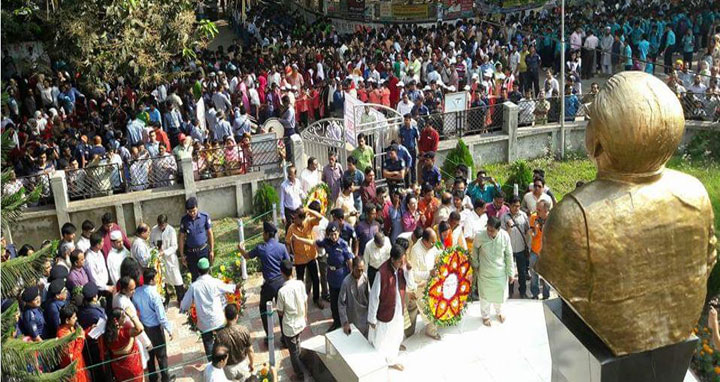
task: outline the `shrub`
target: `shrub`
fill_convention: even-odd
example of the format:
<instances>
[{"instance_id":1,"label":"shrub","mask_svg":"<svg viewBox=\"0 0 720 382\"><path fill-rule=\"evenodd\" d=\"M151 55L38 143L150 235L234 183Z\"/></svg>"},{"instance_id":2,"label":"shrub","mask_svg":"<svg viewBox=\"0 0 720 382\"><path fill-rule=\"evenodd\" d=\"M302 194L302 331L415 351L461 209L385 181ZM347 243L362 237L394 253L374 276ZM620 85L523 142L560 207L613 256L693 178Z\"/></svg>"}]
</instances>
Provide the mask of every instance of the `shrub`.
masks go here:
<instances>
[{"instance_id":1,"label":"shrub","mask_svg":"<svg viewBox=\"0 0 720 382\"><path fill-rule=\"evenodd\" d=\"M444 161L442 167L442 171L443 177L454 177L456 169L461 164L468 166L468 174L470 179L472 179L473 173L474 162L468 146L464 143L463 139L459 139L456 147L449 152Z\"/></svg>"},{"instance_id":2,"label":"shrub","mask_svg":"<svg viewBox=\"0 0 720 382\"><path fill-rule=\"evenodd\" d=\"M259 187L253 198L253 207L254 215L258 216L272 210L274 204L279 204L279 197L275 188L269 183L263 182ZM268 214L263 217L263 220L267 220L272 219L272 215Z\"/></svg>"},{"instance_id":3,"label":"shrub","mask_svg":"<svg viewBox=\"0 0 720 382\"><path fill-rule=\"evenodd\" d=\"M705 160L720 161L720 132L716 131L701 131L694 135L690 142L687 146L685 154L687 154L692 160Z\"/></svg>"},{"instance_id":4,"label":"shrub","mask_svg":"<svg viewBox=\"0 0 720 382\"><path fill-rule=\"evenodd\" d=\"M533 179L533 172L529 163L524 160L517 160L511 164L508 178L504 183L503 181L502 189L505 193L508 200L513 194L513 185L517 184L519 188L519 195L522 196L528 188Z\"/></svg>"}]
</instances>

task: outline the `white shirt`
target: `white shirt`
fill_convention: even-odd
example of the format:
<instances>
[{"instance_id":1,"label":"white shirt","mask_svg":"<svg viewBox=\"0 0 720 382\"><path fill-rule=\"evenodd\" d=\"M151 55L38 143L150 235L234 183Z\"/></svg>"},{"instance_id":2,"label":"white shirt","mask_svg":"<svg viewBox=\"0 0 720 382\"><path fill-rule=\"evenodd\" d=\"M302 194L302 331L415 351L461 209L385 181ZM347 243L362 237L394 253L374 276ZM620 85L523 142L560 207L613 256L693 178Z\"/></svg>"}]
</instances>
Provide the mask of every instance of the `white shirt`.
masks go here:
<instances>
[{"instance_id":1,"label":"white shirt","mask_svg":"<svg viewBox=\"0 0 720 382\"><path fill-rule=\"evenodd\" d=\"M411 272L414 280L418 285L428 280L430 276L430 271L434 268L436 259L440 252L438 248L434 245L428 250L423 243L423 240L418 240L413 246L411 250L410 262L412 266Z\"/></svg>"},{"instance_id":2,"label":"white shirt","mask_svg":"<svg viewBox=\"0 0 720 382\"><path fill-rule=\"evenodd\" d=\"M306 328L306 322L305 318L306 314L307 295L304 282L296 279L292 279L285 282L278 292L277 301L277 310L283 313L282 326L282 331L285 336L289 337L293 337L301 333Z\"/></svg>"},{"instance_id":3,"label":"white shirt","mask_svg":"<svg viewBox=\"0 0 720 382\"><path fill-rule=\"evenodd\" d=\"M89 239L82 236L81 235L76 244L76 249L78 249L82 251L82 252L86 252L90 247L90 241Z\"/></svg>"},{"instance_id":4,"label":"white shirt","mask_svg":"<svg viewBox=\"0 0 720 382\"><path fill-rule=\"evenodd\" d=\"M524 208L528 210L528 213L532 213L536 211L537 207L537 202L541 200L545 200L549 205L552 209L553 204L552 200L544 191L538 198L531 192L527 192L523 198L522 205Z\"/></svg>"},{"instance_id":5,"label":"white shirt","mask_svg":"<svg viewBox=\"0 0 720 382\"><path fill-rule=\"evenodd\" d=\"M403 101L402 101L400 102L399 102L397 107L397 111L402 117L403 115L411 113L412 109L414 105L412 102L408 101L407 103Z\"/></svg>"},{"instance_id":6,"label":"white shirt","mask_svg":"<svg viewBox=\"0 0 720 382\"><path fill-rule=\"evenodd\" d=\"M167 224L164 231L161 231L158 225L156 225L152 228L150 236L150 241L151 245L155 246L158 241L162 241L162 249L165 257L169 257L176 254L178 248L177 237L175 229L171 226Z\"/></svg>"},{"instance_id":7,"label":"white shirt","mask_svg":"<svg viewBox=\"0 0 720 382\"><path fill-rule=\"evenodd\" d=\"M594 34L587 37L584 44L584 48L593 50L597 48L599 44L599 39Z\"/></svg>"},{"instance_id":8,"label":"white shirt","mask_svg":"<svg viewBox=\"0 0 720 382\"><path fill-rule=\"evenodd\" d=\"M196 281L191 284L181 303L180 310L186 312L194 301L198 319L198 329L203 332L216 329L225 324L224 307L222 302L225 293L233 293L236 288L235 284L227 284L207 274L199 276Z\"/></svg>"},{"instance_id":9,"label":"white shirt","mask_svg":"<svg viewBox=\"0 0 720 382\"><path fill-rule=\"evenodd\" d=\"M281 187L280 194L281 216L285 219L285 207L291 210L295 210L301 206L302 202L302 199L306 193L301 189L300 180L299 182L297 178L294 183L290 183L289 179L282 182Z\"/></svg>"},{"instance_id":10,"label":"white shirt","mask_svg":"<svg viewBox=\"0 0 720 382\"><path fill-rule=\"evenodd\" d=\"M481 231L486 229L488 219L487 214L483 213L481 217L474 211L467 211L471 213L468 213L463 223L464 230L466 238L473 238Z\"/></svg>"},{"instance_id":11,"label":"white shirt","mask_svg":"<svg viewBox=\"0 0 720 382\"><path fill-rule=\"evenodd\" d=\"M108 254L106 260L107 268L112 285L116 285L120 277L120 269L122 261L131 254L124 248L120 251L114 248L113 247Z\"/></svg>"},{"instance_id":12,"label":"white shirt","mask_svg":"<svg viewBox=\"0 0 720 382\"><path fill-rule=\"evenodd\" d=\"M302 171L300 175L300 179L301 187L304 193L308 193L310 189L321 182L322 172L320 169L316 168L316 170L312 171L306 168Z\"/></svg>"},{"instance_id":13,"label":"white shirt","mask_svg":"<svg viewBox=\"0 0 720 382\"><path fill-rule=\"evenodd\" d=\"M144 239L137 237L133 242L131 248L131 253L134 258L138 261L143 268L147 267L151 256L149 247L147 243Z\"/></svg>"},{"instance_id":14,"label":"white shirt","mask_svg":"<svg viewBox=\"0 0 720 382\"><path fill-rule=\"evenodd\" d=\"M382 246L378 248L376 244L374 239L368 242L364 250L364 257L367 261L369 266L374 268L379 269L382 264L390 258L391 243L389 238L385 236L384 241Z\"/></svg>"},{"instance_id":15,"label":"white shirt","mask_svg":"<svg viewBox=\"0 0 720 382\"><path fill-rule=\"evenodd\" d=\"M225 94L218 92L212 95L212 100L216 110L219 110L224 112L225 113L232 108L232 105L228 98Z\"/></svg>"},{"instance_id":16,"label":"white shirt","mask_svg":"<svg viewBox=\"0 0 720 382\"><path fill-rule=\"evenodd\" d=\"M231 382L227 378L223 369L217 368L212 365L212 363L208 363L205 368L203 374L204 382Z\"/></svg>"},{"instance_id":17,"label":"white shirt","mask_svg":"<svg viewBox=\"0 0 720 382\"><path fill-rule=\"evenodd\" d=\"M100 290L108 290L109 275L104 256L101 251L95 252L89 249L85 253L85 262L84 267L89 277L90 281L94 282Z\"/></svg>"}]
</instances>

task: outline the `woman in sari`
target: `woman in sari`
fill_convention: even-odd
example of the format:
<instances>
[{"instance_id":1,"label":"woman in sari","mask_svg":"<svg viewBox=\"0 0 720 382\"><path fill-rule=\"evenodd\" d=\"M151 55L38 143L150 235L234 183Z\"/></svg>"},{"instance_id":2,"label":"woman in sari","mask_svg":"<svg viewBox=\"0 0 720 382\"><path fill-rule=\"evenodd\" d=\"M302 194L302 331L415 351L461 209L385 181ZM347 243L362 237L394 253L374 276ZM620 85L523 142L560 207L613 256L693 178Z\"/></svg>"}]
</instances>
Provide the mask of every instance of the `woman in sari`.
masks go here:
<instances>
[{"instance_id":1,"label":"woman in sari","mask_svg":"<svg viewBox=\"0 0 720 382\"><path fill-rule=\"evenodd\" d=\"M241 167L240 158L237 145L236 144L234 138L229 136L225 138L224 147L224 157L225 163L224 163L226 175L234 175L242 173L240 167Z\"/></svg>"},{"instance_id":2,"label":"woman in sari","mask_svg":"<svg viewBox=\"0 0 720 382\"><path fill-rule=\"evenodd\" d=\"M138 342L135 338L144 331L144 327L137 316L130 313L129 309L124 310L114 309L109 318L104 335L104 339L107 347L110 351L112 360L111 367L116 380L127 382L143 382L143 367ZM125 318L129 318L128 322Z\"/></svg>"},{"instance_id":3,"label":"woman in sari","mask_svg":"<svg viewBox=\"0 0 720 382\"><path fill-rule=\"evenodd\" d=\"M75 375L69 380L72 382L86 382L90 381L83 356L83 350L85 342L84 334L69 344L60 361L60 367L64 367L77 360ZM80 327L77 324L77 309L74 304L68 302L60 311L60 320L61 324L58 328L57 337L61 338L72 333Z\"/></svg>"}]
</instances>

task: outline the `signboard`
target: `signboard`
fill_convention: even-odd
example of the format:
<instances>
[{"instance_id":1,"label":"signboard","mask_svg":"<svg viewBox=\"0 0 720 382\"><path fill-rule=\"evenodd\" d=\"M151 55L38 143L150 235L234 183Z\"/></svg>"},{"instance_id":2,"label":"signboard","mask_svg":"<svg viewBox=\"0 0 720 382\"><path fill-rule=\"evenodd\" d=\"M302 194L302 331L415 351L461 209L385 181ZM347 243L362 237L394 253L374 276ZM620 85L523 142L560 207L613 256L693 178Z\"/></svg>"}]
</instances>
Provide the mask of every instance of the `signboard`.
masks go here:
<instances>
[{"instance_id":1,"label":"signboard","mask_svg":"<svg viewBox=\"0 0 720 382\"><path fill-rule=\"evenodd\" d=\"M444 0L440 5L441 9L438 10L438 20L447 19L466 18L474 16L473 11L473 0Z\"/></svg>"},{"instance_id":2,"label":"signboard","mask_svg":"<svg viewBox=\"0 0 720 382\"><path fill-rule=\"evenodd\" d=\"M347 0L347 9L349 14L353 16L361 17L364 15L365 7L365 0Z\"/></svg>"},{"instance_id":3,"label":"signboard","mask_svg":"<svg viewBox=\"0 0 720 382\"><path fill-rule=\"evenodd\" d=\"M346 92L345 94L344 109L344 115L345 141L353 146L353 147L357 145L356 125L360 123L363 110L362 103L360 100Z\"/></svg>"},{"instance_id":4,"label":"signboard","mask_svg":"<svg viewBox=\"0 0 720 382\"><path fill-rule=\"evenodd\" d=\"M427 19L429 16L429 4L392 4L392 15L395 19L418 20Z\"/></svg>"},{"instance_id":5,"label":"signboard","mask_svg":"<svg viewBox=\"0 0 720 382\"><path fill-rule=\"evenodd\" d=\"M379 3L379 18L382 20L388 20L392 19L392 2L383 1Z\"/></svg>"},{"instance_id":6,"label":"signboard","mask_svg":"<svg viewBox=\"0 0 720 382\"><path fill-rule=\"evenodd\" d=\"M478 10L485 13L496 14L504 14L518 12L533 9L541 8L545 6L550 2L546 0L503 0L501 5L497 4L497 2L490 0L479 0L477 3Z\"/></svg>"},{"instance_id":7,"label":"signboard","mask_svg":"<svg viewBox=\"0 0 720 382\"><path fill-rule=\"evenodd\" d=\"M445 95L443 110L444 113L450 113L454 112L465 111L467 108L469 97L469 93L465 91L459 92L449 93Z\"/></svg>"}]
</instances>

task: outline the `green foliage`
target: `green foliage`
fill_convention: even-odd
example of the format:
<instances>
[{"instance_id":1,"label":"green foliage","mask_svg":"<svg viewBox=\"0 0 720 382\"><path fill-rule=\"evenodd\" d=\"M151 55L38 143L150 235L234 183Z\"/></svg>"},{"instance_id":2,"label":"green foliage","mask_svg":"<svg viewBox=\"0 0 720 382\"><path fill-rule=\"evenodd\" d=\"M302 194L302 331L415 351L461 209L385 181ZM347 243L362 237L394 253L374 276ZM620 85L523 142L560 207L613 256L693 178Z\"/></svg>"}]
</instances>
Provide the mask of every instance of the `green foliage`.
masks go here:
<instances>
[{"instance_id":1,"label":"green foliage","mask_svg":"<svg viewBox=\"0 0 720 382\"><path fill-rule=\"evenodd\" d=\"M686 154L690 159L698 161L713 161L720 162L720 131L700 131L694 135L691 141L687 146L684 154Z\"/></svg>"},{"instance_id":2,"label":"green foliage","mask_svg":"<svg viewBox=\"0 0 720 382\"><path fill-rule=\"evenodd\" d=\"M533 177L533 169L527 161L523 160L517 160L510 165L509 175L506 181L502 183L502 188L508 198L513 194L514 183L518 185L521 197L527 189L530 183L532 183ZM492 173L487 175L492 176Z\"/></svg>"},{"instance_id":3,"label":"green foliage","mask_svg":"<svg viewBox=\"0 0 720 382\"><path fill-rule=\"evenodd\" d=\"M464 143L463 139L459 139L456 147L449 152L443 163L442 172L444 178L450 178L455 176L455 171L460 164L463 164L467 166L469 170L469 177L472 178L473 172L474 162L468 146Z\"/></svg>"},{"instance_id":4,"label":"green foliage","mask_svg":"<svg viewBox=\"0 0 720 382\"><path fill-rule=\"evenodd\" d=\"M66 58L83 75L82 79L90 89L100 89L99 85L104 79L122 76L129 82L148 88L181 74L172 72L169 64L178 57L194 57L194 50L205 47L208 41L218 33L217 27L210 21L196 22L193 0L71 0L62 4L62 8L52 18L56 33L54 51Z\"/></svg>"},{"instance_id":5,"label":"green foliage","mask_svg":"<svg viewBox=\"0 0 720 382\"><path fill-rule=\"evenodd\" d=\"M259 187L253 198L253 209L255 216L260 215L272 210L274 204L279 205L279 197L276 189L269 183L263 182ZM263 217L263 220L268 220L272 219L272 214L268 214Z\"/></svg>"}]
</instances>

